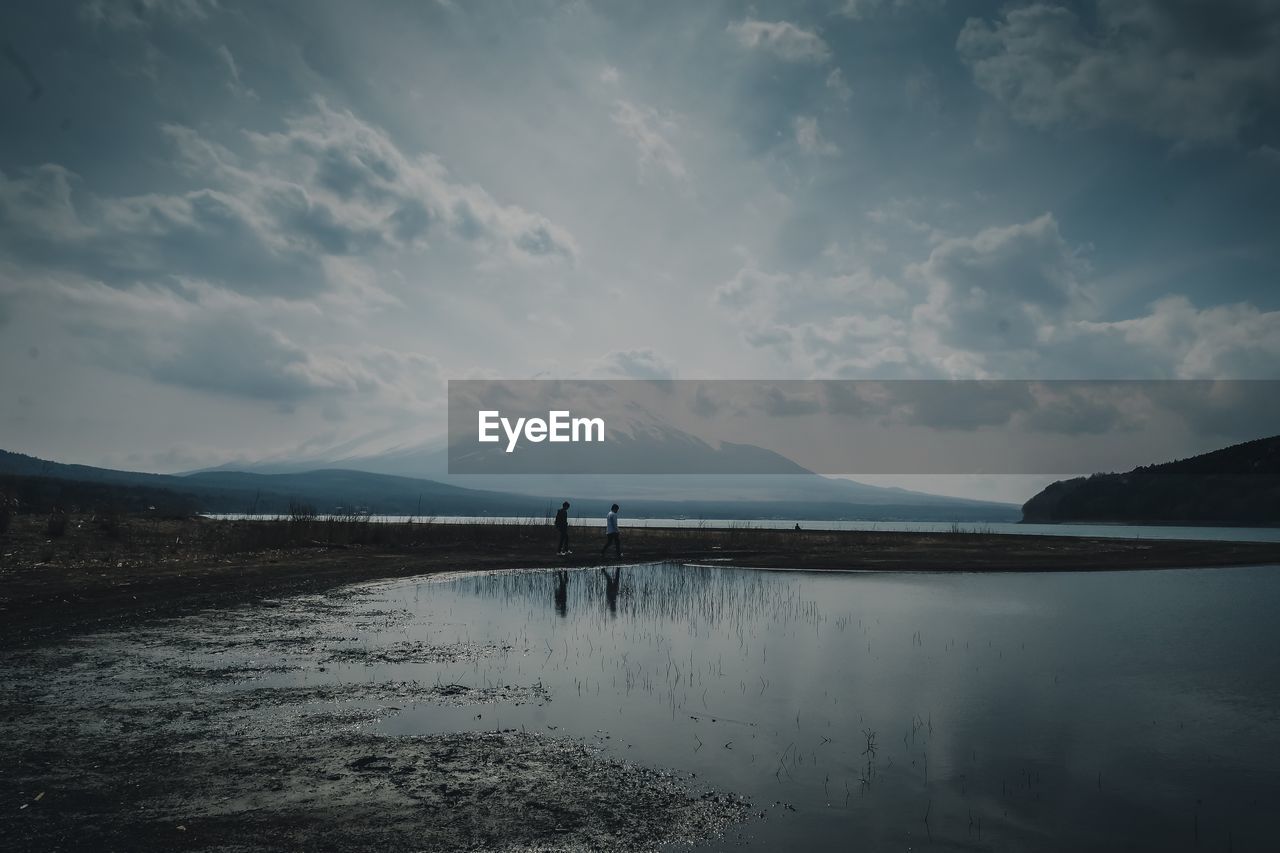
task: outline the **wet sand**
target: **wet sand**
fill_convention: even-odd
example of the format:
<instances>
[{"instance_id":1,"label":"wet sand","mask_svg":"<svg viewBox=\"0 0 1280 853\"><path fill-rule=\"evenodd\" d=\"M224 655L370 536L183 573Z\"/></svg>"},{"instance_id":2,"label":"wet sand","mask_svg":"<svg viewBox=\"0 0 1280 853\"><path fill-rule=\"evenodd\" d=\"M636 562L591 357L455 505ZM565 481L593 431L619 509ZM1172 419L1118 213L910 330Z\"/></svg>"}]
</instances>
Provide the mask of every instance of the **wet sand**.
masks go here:
<instances>
[{"instance_id":1,"label":"wet sand","mask_svg":"<svg viewBox=\"0 0 1280 853\"><path fill-rule=\"evenodd\" d=\"M555 699L541 683L476 686L384 680L322 681L336 661L369 666L392 660L470 660L529 651L483 643L407 644L365 655L335 628L358 629L363 619L391 625L401 614L371 613L354 605L367 590L358 587L135 625L10 652L0 667L0 714L7 739L0 778L0 848L13 851L60 850L635 850L714 837L746 818L750 804L661 769L605 755L602 741L510 728L408 736L389 734L378 725L412 706L465 706L479 720L497 719L512 705L551 703Z\"/></svg>"}]
</instances>

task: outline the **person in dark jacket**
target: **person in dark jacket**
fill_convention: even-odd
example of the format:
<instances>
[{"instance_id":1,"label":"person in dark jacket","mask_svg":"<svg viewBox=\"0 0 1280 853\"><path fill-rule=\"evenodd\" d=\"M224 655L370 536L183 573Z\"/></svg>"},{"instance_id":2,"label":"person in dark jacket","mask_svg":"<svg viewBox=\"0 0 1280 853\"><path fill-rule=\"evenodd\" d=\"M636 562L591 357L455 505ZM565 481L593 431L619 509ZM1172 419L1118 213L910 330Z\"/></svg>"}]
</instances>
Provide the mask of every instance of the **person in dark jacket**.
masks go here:
<instances>
[{"instance_id":1,"label":"person in dark jacket","mask_svg":"<svg viewBox=\"0 0 1280 853\"><path fill-rule=\"evenodd\" d=\"M562 556L572 553L569 548L568 523L567 511L570 506L569 502L565 501L557 512L554 521L554 525L558 533L558 554Z\"/></svg>"}]
</instances>

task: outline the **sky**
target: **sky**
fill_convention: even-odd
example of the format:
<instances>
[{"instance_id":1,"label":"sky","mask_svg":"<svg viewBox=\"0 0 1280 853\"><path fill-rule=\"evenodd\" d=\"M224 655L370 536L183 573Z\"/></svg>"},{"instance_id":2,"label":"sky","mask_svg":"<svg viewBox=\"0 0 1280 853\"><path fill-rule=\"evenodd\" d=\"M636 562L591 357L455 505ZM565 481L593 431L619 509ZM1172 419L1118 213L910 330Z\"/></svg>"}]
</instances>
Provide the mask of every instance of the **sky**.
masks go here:
<instances>
[{"instance_id":1,"label":"sky","mask_svg":"<svg viewBox=\"0 0 1280 853\"><path fill-rule=\"evenodd\" d=\"M1100 0L755 2L228 2L224 0L18 2L0 13L0 447L62 461L167 472L377 441L410 442L442 434L448 378L893 379L1280 379L1280 4L1270 0Z\"/></svg>"}]
</instances>

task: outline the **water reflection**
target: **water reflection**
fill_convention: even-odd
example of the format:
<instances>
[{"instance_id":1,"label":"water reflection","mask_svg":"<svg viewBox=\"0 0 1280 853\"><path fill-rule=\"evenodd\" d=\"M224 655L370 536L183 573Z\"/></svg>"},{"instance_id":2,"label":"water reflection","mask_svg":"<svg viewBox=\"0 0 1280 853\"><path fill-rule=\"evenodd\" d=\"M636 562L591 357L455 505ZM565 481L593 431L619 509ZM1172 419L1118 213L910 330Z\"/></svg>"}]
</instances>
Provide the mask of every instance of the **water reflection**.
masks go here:
<instances>
[{"instance_id":1,"label":"water reflection","mask_svg":"<svg viewBox=\"0 0 1280 853\"><path fill-rule=\"evenodd\" d=\"M362 675L475 684L541 682L555 698L546 707L502 708L501 722L595 740L621 756L696 774L701 782L748 793L769 818L749 830L760 846L842 849L854 840L869 848L1045 850L1114 849L1161 850L1194 845L1259 850L1271 836L1262 805L1280 793L1280 678L1267 651L1280 639L1272 614L1280 602L1280 572L1264 569L1065 575L826 575L650 565L607 569L479 575L387 593L393 602L415 607L419 631L439 642L461 637L512 646L512 653L462 664ZM396 731L427 731L468 722L436 710L397 717ZM551 612L545 602L549 575L556 587Z\"/></svg>"},{"instance_id":2,"label":"water reflection","mask_svg":"<svg viewBox=\"0 0 1280 853\"><path fill-rule=\"evenodd\" d=\"M617 601L619 592L621 567L615 567L611 578L608 570L604 568L599 569L606 580L606 599L608 608L611 614L616 617L617 611Z\"/></svg>"},{"instance_id":3,"label":"water reflection","mask_svg":"<svg viewBox=\"0 0 1280 853\"><path fill-rule=\"evenodd\" d=\"M561 617L567 616L567 605L569 573L565 570L561 570L557 572L556 581L556 585L554 595L554 605L556 613Z\"/></svg>"}]
</instances>

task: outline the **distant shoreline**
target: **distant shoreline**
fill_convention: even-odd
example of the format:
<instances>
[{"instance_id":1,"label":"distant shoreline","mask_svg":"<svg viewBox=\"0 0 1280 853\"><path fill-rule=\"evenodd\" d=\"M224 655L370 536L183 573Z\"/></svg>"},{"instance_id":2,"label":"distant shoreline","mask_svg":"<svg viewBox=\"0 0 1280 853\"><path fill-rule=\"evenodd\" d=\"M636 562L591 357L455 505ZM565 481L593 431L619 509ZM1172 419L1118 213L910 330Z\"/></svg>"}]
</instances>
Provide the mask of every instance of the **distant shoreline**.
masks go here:
<instances>
[{"instance_id":1,"label":"distant shoreline","mask_svg":"<svg viewBox=\"0 0 1280 853\"><path fill-rule=\"evenodd\" d=\"M1228 531L1258 531L1265 534L1252 540L1246 537L1240 541L1280 541L1280 525L1218 524L1191 524L1174 521L1148 522L1100 521L1061 521L1057 522L980 520L961 521L920 519L840 519L785 517L736 518L706 517L630 516L626 521L634 528L659 529L787 530L798 524L805 530L932 533L949 532L1024 536L1028 535L1111 536L1072 528L1102 528L1140 537L1145 530ZM395 515L369 514L354 517L380 523L416 523L497 525L510 524L551 523L549 512L544 516ZM200 513L201 517L212 520L269 522L287 519L289 515L278 513ZM570 517L570 526L576 529L594 529L602 524L602 519L593 517ZM1216 535L1199 536L1187 535L1173 538L1192 540L1200 538L1230 540L1236 537ZM335 519L348 520L352 515L316 515L319 520ZM1039 527L1050 528L1042 533L1029 532Z\"/></svg>"},{"instance_id":2,"label":"distant shoreline","mask_svg":"<svg viewBox=\"0 0 1280 853\"><path fill-rule=\"evenodd\" d=\"M1090 519L1048 520L1032 520L1022 519L1014 524L1025 525L1066 526L1072 525L1093 526L1137 527L1172 527L1240 529L1280 529L1280 522L1262 525L1248 522L1193 522L1173 520L1157 520L1127 521Z\"/></svg>"},{"instance_id":3,"label":"distant shoreline","mask_svg":"<svg viewBox=\"0 0 1280 853\"><path fill-rule=\"evenodd\" d=\"M1280 564L1280 542L1205 541L934 532L836 531L770 529L622 528L624 558L618 562L600 557L603 537L578 527L571 532L573 556L557 557L553 528L544 524L384 524L317 520L261 522L127 518L110 530L86 516L73 518L64 537L48 538L43 517L22 516L0 540L0 646L39 643L46 638L283 596L317 592L352 583L455 571L570 568L667 562L764 569L884 572L1043 572L1197 568Z\"/></svg>"}]
</instances>

